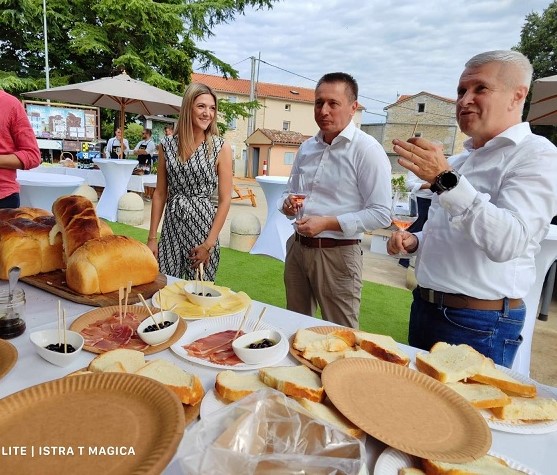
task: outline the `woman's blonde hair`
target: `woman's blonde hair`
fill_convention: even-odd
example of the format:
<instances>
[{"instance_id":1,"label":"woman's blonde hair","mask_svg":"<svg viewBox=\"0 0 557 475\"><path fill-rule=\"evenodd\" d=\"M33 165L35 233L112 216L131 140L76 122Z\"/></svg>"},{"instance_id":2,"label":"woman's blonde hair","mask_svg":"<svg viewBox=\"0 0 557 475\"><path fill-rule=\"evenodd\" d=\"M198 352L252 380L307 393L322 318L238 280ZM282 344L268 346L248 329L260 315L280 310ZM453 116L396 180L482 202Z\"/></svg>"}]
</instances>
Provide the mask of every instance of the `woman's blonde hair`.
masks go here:
<instances>
[{"instance_id":1,"label":"woman's blonde hair","mask_svg":"<svg viewBox=\"0 0 557 475\"><path fill-rule=\"evenodd\" d=\"M205 140L210 153L213 147L213 136L219 136L217 124L218 102L215 94L210 87L200 83L191 83L185 90L175 133L178 137L178 154L179 160L183 163L187 161L197 148L195 144L192 121L192 114L194 102L198 96L205 94L210 94L213 98L215 102L215 114L209 126L205 131Z\"/></svg>"}]
</instances>

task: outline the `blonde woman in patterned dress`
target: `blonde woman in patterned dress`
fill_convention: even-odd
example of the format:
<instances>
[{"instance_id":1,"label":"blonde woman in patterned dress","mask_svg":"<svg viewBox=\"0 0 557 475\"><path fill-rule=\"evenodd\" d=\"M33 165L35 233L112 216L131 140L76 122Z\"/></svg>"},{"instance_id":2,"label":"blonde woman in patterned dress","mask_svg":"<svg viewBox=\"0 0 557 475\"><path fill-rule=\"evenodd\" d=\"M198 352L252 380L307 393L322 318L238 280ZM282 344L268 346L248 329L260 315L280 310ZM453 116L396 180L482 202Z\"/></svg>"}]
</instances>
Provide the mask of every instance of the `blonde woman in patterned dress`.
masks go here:
<instances>
[{"instance_id":1,"label":"blonde woman in patterned dress","mask_svg":"<svg viewBox=\"0 0 557 475\"><path fill-rule=\"evenodd\" d=\"M158 259L161 273L194 281L196 268L203 262L205 271L204 279L214 281L220 258L218 236L223 226L230 207L232 191L232 153L230 145L218 135L217 122L217 99L210 87L197 83L191 83L185 91L175 134L162 139L159 148L159 159L156 188L153 195L148 245ZM211 202L211 196L218 185L218 205L216 209ZM157 230L165 210L160 242L157 242Z\"/></svg>"}]
</instances>

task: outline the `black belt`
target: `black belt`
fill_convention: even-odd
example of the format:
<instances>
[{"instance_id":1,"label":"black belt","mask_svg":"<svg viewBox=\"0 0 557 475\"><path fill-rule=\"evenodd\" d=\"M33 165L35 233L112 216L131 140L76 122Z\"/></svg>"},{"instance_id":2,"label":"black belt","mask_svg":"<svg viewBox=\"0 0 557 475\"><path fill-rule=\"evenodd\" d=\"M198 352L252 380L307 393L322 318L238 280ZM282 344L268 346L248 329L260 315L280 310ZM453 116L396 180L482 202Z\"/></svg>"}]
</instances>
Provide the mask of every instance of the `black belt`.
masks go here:
<instances>
[{"instance_id":1,"label":"black belt","mask_svg":"<svg viewBox=\"0 0 557 475\"><path fill-rule=\"evenodd\" d=\"M419 287L419 294L422 299L432 304L439 304L448 307L462 309L464 308L478 310L502 310L504 307L504 299L490 300L479 299L461 294L454 294L435 291L431 289L423 288ZM523 305L523 299L507 299L509 304L509 308L514 309Z\"/></svg>"},{"instance_id":2,"label":"black belt","mask_svg":"<svg viewBox=\"0 0 557 475\"><path fill-rule=\"evenodd\" d=\"M295 240L300 242L304 246L312 248L331 248L341 246L345 246L359 244L361 241L357 239L345 239L323 238L314 238L303 236L296 232L295 236Z\"/></svg>"}]
</instances>

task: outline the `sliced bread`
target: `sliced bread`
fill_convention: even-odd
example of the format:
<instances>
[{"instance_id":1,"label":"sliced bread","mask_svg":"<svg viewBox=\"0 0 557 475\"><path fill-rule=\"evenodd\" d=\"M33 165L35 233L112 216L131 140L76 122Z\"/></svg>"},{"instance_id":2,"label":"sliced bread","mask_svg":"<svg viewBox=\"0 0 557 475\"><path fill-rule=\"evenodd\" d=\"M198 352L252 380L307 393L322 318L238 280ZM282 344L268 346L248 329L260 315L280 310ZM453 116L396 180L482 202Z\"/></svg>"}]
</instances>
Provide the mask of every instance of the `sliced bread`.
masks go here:
<instances>
[{"instance_id":1,"label":"sliced bread","mask_svg":"<svg viewBox=\"0 0 557 475\"><path fill-rule=\"evenodd\" d=\"M261 381L257 373L243 373L226 370L217 374L215 384L215 390L222 398L228 401L237 401L260 389L268 389L267 385Z\"/></svg>"},{"instance_id":2,"label":"sliced bread","mask_svg":"<svg viewBox=\"0 0 557 475\"><path fill-rule=\"evenodd\" d=\"M497 457L490 455L486 455L474 461L463 463L453 463L428 460L422 460L426 474L431 475L488 475L523 474L524 472L510 468L505 461Z\"/></svg>"},{"instance_id":3,"label":"sliced bread","mask_svg":"<svg viewBox=\"0 0 557 475\"><path fill-rule=\"evenodd\" d=\"M474 406L478 408L486 408L501 407L510 403L511 401L508 395L496 387L482 384L471 384L459 382L447 383L448 386L466 399Z\"/></svg>"},{"instance_id":4,"label":"sliced bread","mask_svg":"<svg viewBox=\"0 0 557 475\"><path fill-rule=\"evenodd\" d=\"M335 351L335 352L323 350L315 350L308 347L303 353L303 358L309 361L318 368L322 369L328 364L339 359L343 358L346 352L340 351Z\"/></svg>"},{"instance_id":5,"label":"sliced bread","mask_svg":"<svg viewBox=\"0 0 557 475\"><path fill-rule=\"evenodd\" d=\"M343 357L346 358L358 358L373 359L378 360L379 358L358 347L352 351L347 351L343 352Z\"/></svg>"},{"instance_id":6,"label":"sliced bread","mask_svg":"<svg viewBox=\"0 0 557 475\"><path fill-rule=\"evenodd\" d=\"M385 335L366 333L368 332L355 331L356 341L360 348L377 357L383 360L405 366L408 366L410 362L410 357L400 350L396 342L392 337Z\"/></svg>"},{"instance_id":7,"label":"sliced bread","mask_svg":"<svg viewBox=\"0 0 557 475\"><path fill-rule=\"evenodd\" d=\"M354 437L359 438L365 434L363 430L354 425L331 404L318 403L304 398L295 398L297 402L309 412L317 419L323 420L340 429L344 432Z\"/></svg>"},{"instance_id":8,"label":"sliced bread","mask_svg":"<svg viewBox=\"0 0 557 475\"><path fill-rule=\"evenodd\" d=\"M467 344L454 345L440 342L435 344L431 349L430 353L420 353L416 355L416 365L419 371L428 375L442 382L456 382L467 379L473 375L480 373L485 363L486 357Z\"/></svg>"},{"instance_id":9,"label":"sliced bread","mask_svg":"<svg viewBox=\"0 0 557 475\"><path fill-rule=\"evenodd\" d=\"M321 402L324 397L324 390L319 376L307 367L302 365L292 367L273 367L263 368L259 370L259 376L263 383L290 396L309 399L316 402Z\"/></svg>"},{"instance_id":10,"label":"sliced bread","mask_svg":"<svg viewBox=\"0 0 557 475\"><path fill-rule=\"evenodd\" d=\"M510 421L530 421L553 420L557 420L557 400L550 398L531 398L511 397L511 403L502 407L489 409L499 419Z\"/></svg>"},{"instance_id":11,"label":"sliced bread","mask_svg":"<svg viewBox=\"0 0 557 475\"><path fill-rule=\"evenodd\" d=\"M323 340L326 336L323 334L317 333L313 331L305 329L299 329L296 333L292 345L296 350L300 351L304 351L309 344Z\"/></svg>"},{"instance_id":12,"label":"sliced bread","mask_svg":"<svg viewBox=\"0 0 557 475\"><path fill-rule=\"evenodd\" d=\"M103 371L104 372L114 372L127 373L126 369L122 363L123 362L117 361L107 366Z\"/></svg>"},{"instance_id":13,"label":"sliced bread","mask_svg":"<svg viewBox=\"0 0 557 475\"><path fill-rule=\"evenodd\" d=\"M411 467L403 467L398 470L398 475L426 475L424 471L419 468Z\"/></svg>"},{"instance_id":14,"label":"sliced bread","mask_svg":"<svg viewBox=\"0 0 557 475\"><path fill-rule=\"evenodd\" d=\"M138 370L135 374L147 377L155 380L163 384L177 395L183 404L194 405L200 402L204 394L204 390L200 380L197 376L186 372L177 366L170 362L165 360L153 360Z\"/></svg>"},{"instance_id":15,"label":"sliced bread","mask_svg":"<svg viewBox=\"0 0 557 475\"><path fill-rule=\"evenodd\" d=\"M125 372L133 373L145 365L145 358L143 353L137 350L125 349L115 349L101 354L94 358L89 364L88 369L93 372L102 372L109 371L106 369L112 367L116 363L120 363L124 368Z\"/></svg>"},{"instance_id":16,"label":"sliced bread","mask_svg":"<svg viewBox=\"0 0 557 475\"><path fill-rule=\"evenodd\" d=\"M512 395L526 397L532 397L536 396L537 392L536 386L532 384L523 383L512 377L503 371L497 368L491 359L486 359L486 363L477 374L471 376L469 379L473 381L491 385L497 387L506 392Z\"/></svg>"}]
</instances>

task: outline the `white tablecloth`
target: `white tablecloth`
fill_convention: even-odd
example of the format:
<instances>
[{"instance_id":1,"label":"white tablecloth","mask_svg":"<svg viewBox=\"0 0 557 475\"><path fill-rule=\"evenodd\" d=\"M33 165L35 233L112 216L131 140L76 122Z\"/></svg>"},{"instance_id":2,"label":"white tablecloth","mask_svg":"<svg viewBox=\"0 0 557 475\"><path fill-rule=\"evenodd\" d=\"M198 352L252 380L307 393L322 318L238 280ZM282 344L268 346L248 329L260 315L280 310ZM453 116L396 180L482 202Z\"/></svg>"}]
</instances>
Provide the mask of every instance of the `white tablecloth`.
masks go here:
<instances>
[{"instance_id":1,"label":"white tablecloth","mask_svg":"<svg viewBox=\"0 0 557 475\"><path fill-rule=\"evenodd\" d=\"M92 186L105 187L105 180L102 171L97 169L82 169L57 166L40 166L32 170L34 172L54 174L62 174L76 176L84 178L86 184ZM132 175L127 184L127 190L140 193L144 193L144 186L155 186L156 184L157 175Z\"/></svg>"},{"instance_id":2,"label":"white tablecloth","mask_svg":"<svg viewBox=\"0 0 557 475\"><path fill-rule=\"evenodd\" d=\"M61 368L50 364L36 354L29 340L29 334L35 329L56 328L58 297L23 283L17 284L25 290L27 301L26 308L27 332L11 341L18 349L19 357L15 367L0 382L0 398L33 385L63 377L71 372L87 366L95 355L84 351L80 354L78 359L72 366ZM506 456L534 470L539 474L551 475L557 466L557 432L540 435L522 435L493 431L492 451ZM326 322L276 307L267 305L268 309L265 315L266 322L280 329L290 338L297 329L328 324ZM188 362L175 355L171 350L167 349L151 357L162 358L175 363L187 371L197 374L201 379L206 390L212 389L218 370ZM78 316L93 307L62 300L68 319L68 325ZM378 455L386 445L368 436L367 448L371 474ZM167 475L181 474L176 457L188 450L181 445L176 456L164 472ZM264 305L260 302L253 302L252 314L257 316ZM414 348L401 344L402 349L412 356L417 352ZM0 291L8 286L6 282L0 282ZM294 359L289 355L283 360L295 363ZM169 282L176 280L169 277Z\"/></svg>"},{"instance_id":3,"label":"white tablecloth","mask_svg":"<svg viewBox=\"0 0 557 475\"><path fill-rule=\"evenodd\" d=\"M20 186L20 196L21 206L41 208L51 211L53 202L61 196L72 193L84 182L84 178L68 176L64 174L57 174L45 175L34 170L17 170L17 181Z\"/></svg>"},{"instance_id":4,"label":"white tablecloth","mask_svg":"<svg viewBox=\"0 0 557 475\"><path fill-rule=\"evenodd\" d=\"M261 232L259 237L250 251L251 254L265 254L280 260L285 261L286 255L286 241L294 232L292 224L294 220L290 220L277 209L277 202L281 195L285 191L288 177L276 176L257 176L256 180L260 185L265 195L267 206L267 215L265 224Z\"/></svg>"}]
</instances>

